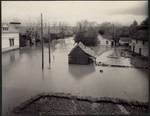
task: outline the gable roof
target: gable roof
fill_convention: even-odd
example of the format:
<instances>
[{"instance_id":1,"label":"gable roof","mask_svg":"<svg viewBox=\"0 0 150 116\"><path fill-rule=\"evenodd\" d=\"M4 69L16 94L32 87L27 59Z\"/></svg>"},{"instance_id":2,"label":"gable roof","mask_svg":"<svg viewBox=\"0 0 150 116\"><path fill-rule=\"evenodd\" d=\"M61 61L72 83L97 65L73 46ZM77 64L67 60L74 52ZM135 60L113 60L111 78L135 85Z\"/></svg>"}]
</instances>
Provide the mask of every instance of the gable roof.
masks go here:
<instances>
[{"instance_id":1,"label":"gable roof","mask_svg":"<svg viewBox=\"0 0 150 116\"><path fill-rule=\"evenodd\" d=\"M148 42L148 30L138 30L132 37L132 39L141 40L147 40Z\"/></svg>"},{"instance_id":2,"label":"gable roof","mask_svg":"<svg viewBox=\"0 0 150 116\"><path fill-rule=\"evenodd\" d=\"M112 41L113 40L112 37L113 39L112 35L106 34L100 36L104 39L106 39ZM100 34L99 33L99 35L100 35Z\"/></svg>"},{"instance_id":3,"label":"gable roof","mask_svg":"<svg viewBox=\"0 0 150 116\"><path fill-rule=\"evenodd\" d=\"M18 33L20 32L16 29L10 24L6 23L2 23L1 27L2 26L1 28L9 26L8 27L8 31L3 31L3 30L2 28L2 33Z\"/></svg>"},{"instance_id":4,"label":"gable roof","mask_svg":"<svg viewBox=\"0 0 150 116\"><path fill-rule=\"evenodd\" d=\"M87 47L83 44L81 43L83 42L79 42L70 52L69 54L73 51L78 47L79 47L88 55L92 56L92 57L96 58L94 52L94 51Z\"/></svg>"}]
</instances>

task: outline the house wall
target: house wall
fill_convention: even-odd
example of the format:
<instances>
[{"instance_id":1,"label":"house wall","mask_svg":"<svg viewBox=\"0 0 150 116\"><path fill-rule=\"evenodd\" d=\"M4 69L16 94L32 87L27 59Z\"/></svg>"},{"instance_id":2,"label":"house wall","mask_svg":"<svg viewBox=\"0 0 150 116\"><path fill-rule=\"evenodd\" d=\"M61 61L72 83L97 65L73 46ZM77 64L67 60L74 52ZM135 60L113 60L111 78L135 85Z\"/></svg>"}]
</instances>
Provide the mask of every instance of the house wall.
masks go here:
<instances>
[{"instance_id":1,"label":"house wall","mask_svg":"<svg viewBox=\"0 0 150 116\"><path fill-rule=\"evenodd\" d=\"M19 48L19 33L2 33L2 52L3 52L15 49ZM11 46L10 48L10 40L8 39L13 38L14 38L14 46Z\"/></svg>"},{"instance_id":2,"label":"house wall","mask_svg":"<svg viewBox=\"0 0 150 116\"><path fill-rule=\"evenodd\" d=\"M72 51L69 55L69 63L72 64L88 64L89 63L88 60L88 55L79 47L78 47Z\"/></svg>"},{"instance_id":3,"label":"house wall","mask_svg":"<svg viewBox=\"0 0 150 116\"><path fill-rule=\"evenodd\" d=\"M149 53L148 55L149 52L148 43L148 41L145 41L144 46L143 44L143 40L138 40L138 43L136 43L136 41L137 40L132 40L132 43L135 43L134 45L135 47L134 52L138 54L139 54L139 50L141 47L141 55L148 57ZM131 47L131 51L133 51L133 44Z\"/></svg>"},{"instance_id":4,"label":"house wall","mask_svg":"<svg viewBox=\"0 0 150 116\"><path fill-rule=\"evenodd\" d=\"M97 36L98 40L98 45L104 45L111 46L111 40L106 39L104 38L100 35ZM107 42L108 40L108 44Z\"/></svg>"}]
</instances>

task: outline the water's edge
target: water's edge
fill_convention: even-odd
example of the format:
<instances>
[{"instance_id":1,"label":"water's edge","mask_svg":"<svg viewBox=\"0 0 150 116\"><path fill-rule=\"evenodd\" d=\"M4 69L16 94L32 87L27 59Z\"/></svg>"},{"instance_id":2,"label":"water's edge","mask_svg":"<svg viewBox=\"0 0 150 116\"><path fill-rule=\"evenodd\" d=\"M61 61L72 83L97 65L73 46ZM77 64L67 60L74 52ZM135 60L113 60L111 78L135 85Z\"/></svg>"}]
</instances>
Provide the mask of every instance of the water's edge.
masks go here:
<instances>
[{"instance_id":1,"label":"water's edge","mask_svg":"<svg viewBox=\"0 0 150 116\"><path fill-rule=\"evenodd\" d=\"M89 96L90 97L84 96L76 96L72 95L69 93L42 93L40 94L39 94L22 103L19 106L15 106L15 107L12 112L17 113L21 113L21 111L27 107L29 105L36 101L37 101L42 98L47 97L66 98L64 99L76 100L83 101L99 103L106 103L121 104L133 106L141 106L145 108L148 108L149 104L148 106L149 102L143 102L135 101L131 101L123 99L115 98L103 97L97 98L93 98Z\"/></svg>"}]
</instances>

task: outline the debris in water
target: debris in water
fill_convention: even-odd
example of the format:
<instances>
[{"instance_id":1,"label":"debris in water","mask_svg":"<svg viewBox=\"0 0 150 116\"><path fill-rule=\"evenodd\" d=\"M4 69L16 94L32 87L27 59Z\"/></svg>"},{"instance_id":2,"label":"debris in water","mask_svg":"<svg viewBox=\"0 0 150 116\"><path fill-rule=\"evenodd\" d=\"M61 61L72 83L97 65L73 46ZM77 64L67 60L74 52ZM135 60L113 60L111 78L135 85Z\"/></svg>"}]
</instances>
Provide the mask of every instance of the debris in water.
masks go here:
<instances>
[{"instance_id":1,"label":"debris in water","mask_svg":"<svg viewBox=\"0 0 150 116\"><path fill-rule=\"evenodd\" d=\"M104 70L100 70L101 74L103 71Z\"/></svg>"}]
</instances>

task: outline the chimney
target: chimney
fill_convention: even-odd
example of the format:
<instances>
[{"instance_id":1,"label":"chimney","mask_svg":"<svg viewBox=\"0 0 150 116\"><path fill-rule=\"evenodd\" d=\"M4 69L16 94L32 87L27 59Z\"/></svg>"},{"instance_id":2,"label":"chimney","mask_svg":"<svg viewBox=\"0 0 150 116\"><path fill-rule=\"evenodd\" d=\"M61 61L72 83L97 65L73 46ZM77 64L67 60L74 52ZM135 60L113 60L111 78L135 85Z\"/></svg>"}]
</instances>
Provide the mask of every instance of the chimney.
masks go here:
<instances>
[{"instance_id":1,"label":"chimney","mask_svg":"<svg viewBox=\"0 0 150 116\"><path fill-rule=\"evenodd\" d=\"M17 29L21 24L20 22L10 22L10 24L15 25L13 26Z\"/></svg>"}]
</instances>

